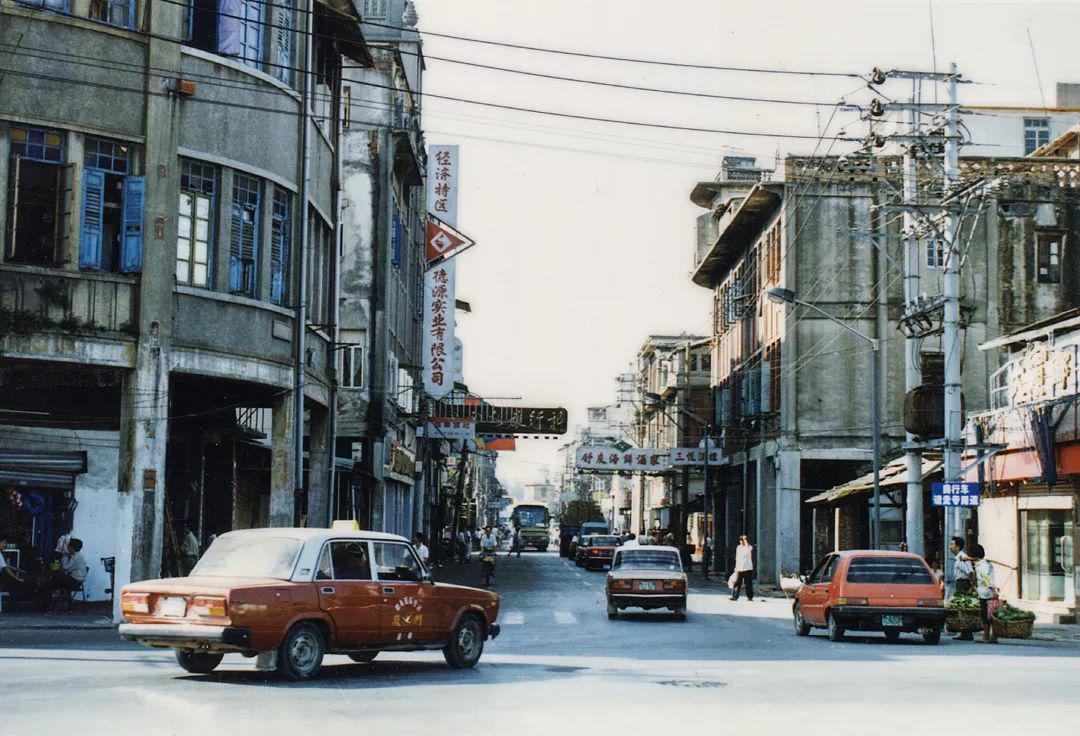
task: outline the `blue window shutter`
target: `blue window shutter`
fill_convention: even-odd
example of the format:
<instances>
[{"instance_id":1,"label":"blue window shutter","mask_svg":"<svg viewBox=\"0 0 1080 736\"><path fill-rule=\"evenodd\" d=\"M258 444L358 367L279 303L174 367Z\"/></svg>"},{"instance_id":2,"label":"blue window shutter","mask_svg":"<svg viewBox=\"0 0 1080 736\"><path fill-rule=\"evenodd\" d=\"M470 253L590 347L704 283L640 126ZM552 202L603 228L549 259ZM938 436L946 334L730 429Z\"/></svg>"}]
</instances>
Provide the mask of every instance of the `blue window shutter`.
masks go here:
<instances>
[{"instance_id":1,"label":"blue window shutter","mask_svg":"<svg viewBox=\"0 0 1080 736\"><path fill-rule=\"evenodd\" d=\"M123 209L123 233L121 247L121 272L141 272L144 232L145 176L130 176L124 178Z\"/></svg>"},{"instance_id":2,"label":"blue window shutter","mask_svg":"<svg viewBox=\"0 0 1080 736\"><path fill-rule=\"evenodd\" d=\"M401 264L402 246L402 223L398 215L395 213L393 222L392 243L392 265L398 268Z\"/></svg>"},{"instance_id":3,"label":"blue window shutter","mask_svg":"<svg viewBox=\"0 0 1080 736\"><path fill-rule=\"evenodd\" d=\"M284 296L284 270L287 266L288 258L288 245L287 218L275 213L273 219L273 226L271 236L271 299L274 303L281 304Z\"/></svg>"},{"instance_id":4,"label":"blue window shutter","mask_svg":"<svg viewBox=\"0 0 1080 736\"><path fill-rule=\"evenodd\" d=\"M243 233L243 209L241 205L233 202L231 214L229 286L230 292L237 293L243 291L243 270L241 260Z\"/></svg>"},{"instance_id":5,"label":"blue window shutter","mask_svg":"<svg viewBox=\"0 0 1080 736\"><path fill-rule=\"evenodd\" d=\"M105 172L87 167L84 171L83 206L79 256L79 267L86 269L100 269L102 265L102 245L103 206L105 179Z\"/></svg>"}]
</instances>

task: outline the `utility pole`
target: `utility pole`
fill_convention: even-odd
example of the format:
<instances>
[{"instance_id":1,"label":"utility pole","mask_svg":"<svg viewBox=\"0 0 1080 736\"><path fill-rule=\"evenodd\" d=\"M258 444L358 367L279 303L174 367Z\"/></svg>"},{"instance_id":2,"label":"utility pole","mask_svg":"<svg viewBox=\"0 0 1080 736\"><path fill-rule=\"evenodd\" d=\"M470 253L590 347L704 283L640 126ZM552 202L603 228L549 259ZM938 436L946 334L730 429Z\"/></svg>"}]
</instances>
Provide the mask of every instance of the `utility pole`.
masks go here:
<instances>
[{"instance_id":1,"label":"utility pole","mask_svg":"<svg viewBox=\"0 0 1080 736\"><path fill-rule=\"evenodd\" d=\"M946 225L944 232L946 258L943 285L944 304L943 308L944 396L944 482L960 481L962 441L961 424L961 366L962 354L959 293L960 281L960 257L958 245L958 217L951 206L945 213ZM957 103L957 73L955 62L951 66L948 80L949 106L944 153L944 189L942 196L946 199L955 192L959 178L958 147L959 125ZM968 513L966 509L947 507L944 512L946 549L951 536L964 536L963 529ZM945 553L946 566L946 579L952 579L951 556Z\"/></svg>"},{"instance_id":2,"label":"utility pole","mask_svg":"<svg viewBox=\"0 0 1080 736\"><path fill-rule=\"evenodd\" d=\"M917 203L917 164L914 142L906 145L903 161L903 203L907 208L902 215L905 241L903 264L903 291L906 312L916 309L919 299L920 277L920 261L916 219L913 210ZM921 451L915 447L918 437L908 431L906 435L905 467L907 476L905 507L906 511L905 525L908 548L913 554L924 555L922 464ZM906 334L904 346L905 368L905 390L910 392L920 386L922 381L920 355L917 341L913 335ZM910 132L913 136L919 129L918 107L921 102L921 81L913 78L913 97L909 117Z\"/></svg>"}]
</instances>

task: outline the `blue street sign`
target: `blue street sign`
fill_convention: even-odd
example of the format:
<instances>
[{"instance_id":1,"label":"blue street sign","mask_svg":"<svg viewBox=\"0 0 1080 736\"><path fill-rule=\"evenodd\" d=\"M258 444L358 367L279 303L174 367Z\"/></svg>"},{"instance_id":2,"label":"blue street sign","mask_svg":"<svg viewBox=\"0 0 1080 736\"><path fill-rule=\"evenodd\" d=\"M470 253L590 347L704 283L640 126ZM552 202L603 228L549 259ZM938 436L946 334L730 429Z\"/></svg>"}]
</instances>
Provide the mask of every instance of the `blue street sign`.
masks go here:
<instances>
[{"instance_id":1,"label":"blue street sign","mask_svg":"<svg viewBox=\"0 0 1080 736\"><path fill-rule=\"evenodd\" d=\"M932 505L944 507L978 507L980 502L980 488L978 483L932 483Z\"/></svg>"}]
</instances>

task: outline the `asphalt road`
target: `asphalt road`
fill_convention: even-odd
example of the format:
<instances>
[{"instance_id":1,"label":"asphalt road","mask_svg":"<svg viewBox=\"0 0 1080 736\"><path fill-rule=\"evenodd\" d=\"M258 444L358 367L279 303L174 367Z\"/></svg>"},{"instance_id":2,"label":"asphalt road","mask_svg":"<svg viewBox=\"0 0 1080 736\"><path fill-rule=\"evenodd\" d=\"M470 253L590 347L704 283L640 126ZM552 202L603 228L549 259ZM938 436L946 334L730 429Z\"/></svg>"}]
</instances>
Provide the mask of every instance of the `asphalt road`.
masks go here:
<instances>
[{"instance_id":1,"label":"asphalt road","mask_svg":"<svg viewBox=\"0 0 1080 736\"><path fill-rule=\"evenodd\" d=\"M892 645L874 635L831 644L821 631L802 639L792 633L788 603L777 599L731 602L720 592L691 592L686 623L662 614L631 614L610 622L604 610L603 573L579 570L554 554L526 553L521 559L500 557L494 588L503 596L501 637L488 645L476 670L450 671L439 653L385 654L367 666L341 656L328 657L318 680L298 685L254 670L253 661L230 655L211 676L188 675L177 667L170 652L144 649L120 642L113 631L0 630L0 735L75 734L337 734L542 734L552 736L582 727L590 734L700 731L746 734L909 734L926 728L961 733L1070 729L1080 711L1080 645L1028 641L994 646L946 640L932 647L911 635ZM475 563L441 571L440 578L472 584L480 570Z\"/></svg>"}]
</instances>

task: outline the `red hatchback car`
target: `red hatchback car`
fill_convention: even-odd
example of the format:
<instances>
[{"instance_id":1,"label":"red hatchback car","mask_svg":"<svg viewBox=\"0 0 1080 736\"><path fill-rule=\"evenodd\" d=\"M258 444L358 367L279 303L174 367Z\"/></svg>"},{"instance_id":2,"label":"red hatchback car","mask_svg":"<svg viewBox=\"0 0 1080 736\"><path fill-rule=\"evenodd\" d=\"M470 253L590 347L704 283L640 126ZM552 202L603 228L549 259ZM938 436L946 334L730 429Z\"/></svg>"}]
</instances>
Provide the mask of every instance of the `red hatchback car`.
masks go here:
<instances>
[{"instance_id":1,"label":"red hatchback car","mask_svg":"<svg viewBox=\"0 0 1080 736\"><path fill-rule=\"evenodd\" d=\"M941 590L933 572L922 558L912 553L884 551L835 551L821 560L796 595L793 610L795 632L805 637L813 627L827 628L831 641L841 641L846 631L882 631L888 641L896 641L902 632L919 632L927 644L938 644L946 616Z\"/></svg>"}]
</instances>

